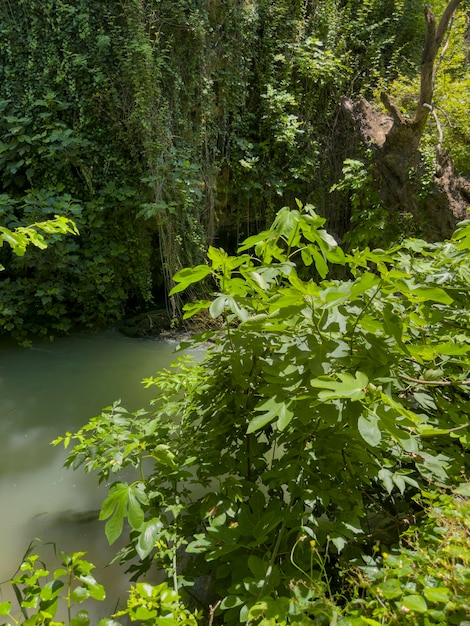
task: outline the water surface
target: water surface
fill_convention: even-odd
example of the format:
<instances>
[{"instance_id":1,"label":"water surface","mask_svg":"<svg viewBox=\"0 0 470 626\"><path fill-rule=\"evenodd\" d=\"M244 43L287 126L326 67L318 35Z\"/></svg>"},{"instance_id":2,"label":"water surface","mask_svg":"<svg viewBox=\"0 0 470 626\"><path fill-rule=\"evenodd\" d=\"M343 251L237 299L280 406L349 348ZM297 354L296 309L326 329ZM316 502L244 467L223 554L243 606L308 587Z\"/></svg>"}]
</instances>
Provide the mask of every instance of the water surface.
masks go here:
<instances>
[{"instance_id":1,"label":"water surface","mask_svg":"<svg viewBox=\"0 0 470 626\"><path fill-rule=\"evenodd\" d=\"M107 546L102 522L98 522L93 512L99 510L106 488L98 489L96 478L79 470L75 472L64 468L65 453L63 449L51 447L50 441L69 430L73 432L116 400L121 398L123 406L132 411L144 406L156 392L144 389L140 382L146 376L150 376L176 359L176 343L127 338L114 331L59 339L50 344L37 344L28 350L5 340L0 345L0 583L12 576L31 540L37 537L44 541L55 541L58 549L68 552L79 550L88 552L87 558L98 566L96 577L112 588L108 605L103 614L127 588L127 581L115 567L103 569L115 551Z\"/></svg>"}]
</instances>

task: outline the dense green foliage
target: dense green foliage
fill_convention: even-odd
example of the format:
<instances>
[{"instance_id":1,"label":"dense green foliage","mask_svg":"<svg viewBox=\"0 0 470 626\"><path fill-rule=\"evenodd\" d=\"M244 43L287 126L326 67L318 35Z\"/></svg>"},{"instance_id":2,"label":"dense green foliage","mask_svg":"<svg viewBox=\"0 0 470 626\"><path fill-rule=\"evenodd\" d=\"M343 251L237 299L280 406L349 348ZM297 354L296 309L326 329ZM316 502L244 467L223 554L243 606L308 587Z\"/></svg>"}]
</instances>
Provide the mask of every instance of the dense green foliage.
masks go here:
<instances>
[{"instance_id":1,"label":"dense green foliage","mask_svg":"<svg viewBox=\"0 0 470 626\"><path fill-rule=\"evenodd\" d=\"M64 240L46 251L11 261L4 251L0 260L8 268L2 277L1 311L10 332L21 339L30 333L51 336L78 327L95 327L115 321L127 310L146 307L179 268L202 262L207 245L222 245L232 252L243 238L266 226L280 207L300 196L316 205L332 231L342 236L349 227L351 207L347 184L330 194L330 187L340 179L344 158L363 158L351 128L340 112L341 96L370 95L394 82L394 92L412 106L424 33L422 2L275 0L153 0L143 3L133 0L110 3L92 1L22 0L0 4L0 221L9 230L57 215L74 218L82 237ZM458 14L449 57L442 64L438 95L447 113L440 117L461 170L468 155L466 110L459 106L467 90L463 13ZM371 224L380 241L384 218L369 199L373 175L360 203L352 206L356 225ZM405 221L388 239L396 239L413 226ZM435 0L433 6L438 14L445 3ZM177 296L171 300L175 311L181 305ZM432 161L432 137L427 148Z\"/></svg>"},{"instance_id":2,"label":"dense green foliage","mask_svg":"<svg viewBox=\"0 0 470 626\"><path fill-rule=\"evenodd\" d=\"M136 221L139 193L133 181L143 174L121 118L124 93L118 98L120 87L112 49L124 45L124 29L112 26L116 19L104 5L26 1L1 5L0 81L2 88L0 131L0 172L1 194L0 217L3 225L11 229L42 221L56 215L72 218L80 231L80 239L63 239L37 255L33 249L26 256L2 263L8 268L2 277L1 313L13 335L22 339L28 333L51 335L65 332L76 326L96 327L122 316L124 303L130 299L142 300L149 297L149 256L148 235Z\"/></svg>"},{"instance_id":3,"label":"dense green foliage","mask_svg":"<svg viewBox=\"0 0 470 626\"><path fill-rule=\"evenodd\" d=\"M343 571L352 591L353 599L346 603L344 595L336 604L331 595L327 571L328 562L311 539L311 575L318 566L328 597L316 581L315 585L320 592L313 601L306 589L312 583L300 578L296 583L300 591L297 595L300 603L315 604L317 616L314 623L341 624L345 626L379 626L383 624L452 624L461 625L470 614L469 600L470 595L469 486L463 486L450 495L425 494L425 520L418 526L411 526L403 533L400 544L391 554L381 551L377 543L371 556L363 557L363 564ZM83 553L66 554L61 552L62 563L49 579L49 572L36 556L26 556L16 577L11 582L16 591L21 613L16 620L11 602L0 603L0 615L6 616L16 624L40 624L46 626L84 626L90 623L88 611L80 607L84 600L91 599L100 601L104 600L104 588L89 574L94 567L83 558ZM131 587L126 607L111 618L102 618L98 626L120 626L115 617L128 616L131 621L150 626L181 624L193 626L201 622L202 616L200 612L191 613L184 607L178 594L165 582L158 585L139 583ZM279 605L269 600L261 600L251 609L252 623L268 626L287 626L287 617L279 612ZM67 606L68 621L59 621L56 612L62 602ZM304 614L301 624L312 624L311 620Z\"/></svg>"},{"instance_id":4,"label":"dense green foliage","mask_svg":"<svg viewBox=\"0 0 470 626\"><path fill-rule=\"evenodd\" d=\"M427 517L420 526L411 526L403 535L400 549L391 554L384 552L376 559L371 558L368 565L361 568L355 581L361 591L367 590L363 599L351 603L347 608L349 613L361 616L344 622L350 626L368 624L375 626L382 623L407 624L411 619L416 626L436 623L463 625L470 615L470 543L469 539L470 519L469 484L458 489L456 494L439 496L430 492L425 495ZM374 619L366 618L371 615Z\"/></svg>"},{"instance_id":5,"label":"dense green foliage","mask_svg":"<svg viewBox=\"0 0 470 626\"><path fill-rule=\"evenodd\" d=\"M323 228L324 220L310 206L281 210L270 229L246 240L235 257L210 247L207 263L177 273L175 292L210 276L216 282L215 298L186 306L188 316L207 308L212 318L223 318L223 329L194 341L213 341L201 363L180 365L145 381L160 390L152 409L130 414L116 403L74 435L69 433L55 442L74 445L66 463L98 473L100 481L112 482L100 513L111 544L124 532L125 519L130 527L129 544L120 553L123 562L138 558L129 567L137 578L153 566L165 570L178 594L206 582L211 590L206 602L220 597L224 623L259 622L261 604L269 614L289 615L290 624L309 619L321 624L342 584L338 568L357 563L376 546L398 541L398 533L420 509L413 496L421 490L456 485L466 478L470 404L468 375L470 346L468 301L470 224L463 224L451 241L435 245L412 239L385 251L364 249L347 256ZM139 471L131 483L119 478L119 472L130 466ZM347 267L351 276L346 281L332 278L335 266Z\"/></svg>"},{"instance_id":6,"label":"dense green foliage","mask_svg":"<svg viewBox=\"0 0 470 626\"><path fill-rule=\"evenodd\" d=\"M342 96L375 98L386 87L406 113L414 110L424 27L422 3L385 0L147 0L97 1L20 0L0 3L0 243L0 264L0 328L24 342L31 334L49 338L77 327L95 328L113 322L131 309L148 306L164 286L174 285L169 297L174 314L185 304L186 318L205 311L221 327L190 342L206 351L198 363L185 360L145 382L157 392L153 405L131 415L117 402L76 433L56 439L72 449L66 463L94 472L111 486L100 512L110 544L127 532L129 540L118 556L136 578L126 609L101 624L115 626L120 615L145 624L197 624L194 602L209 623L300 624L457 623L468 616L468 528L463 520L469 502L455 494L438 496L467 479L470 401L469 223L463 223L449 242L432 244L405 236L417 232L406 214L392 224L380 205L376 170L341 113ZM468 115L461 105L468 98L468 54L463 5L439 65L434 122L421 145L425 168L420 194L424 210L438 142L450 150L459 170L468 174ZM14 583L21 613L13 616L10 603L0 603L0 614L16 624L58 624L57 606L105 596L82 553L63 555L63 565L51 573L35 557L27 556ZM168 579L156 587L140 580L158 570ZM90 624L86 611L79 611L68 623ZM315 204L290 209L298 196ZM446 2L435 0L432 7L440 14ZM370 241L387 248L369 250Z\"/></svg>"}]
</instances>

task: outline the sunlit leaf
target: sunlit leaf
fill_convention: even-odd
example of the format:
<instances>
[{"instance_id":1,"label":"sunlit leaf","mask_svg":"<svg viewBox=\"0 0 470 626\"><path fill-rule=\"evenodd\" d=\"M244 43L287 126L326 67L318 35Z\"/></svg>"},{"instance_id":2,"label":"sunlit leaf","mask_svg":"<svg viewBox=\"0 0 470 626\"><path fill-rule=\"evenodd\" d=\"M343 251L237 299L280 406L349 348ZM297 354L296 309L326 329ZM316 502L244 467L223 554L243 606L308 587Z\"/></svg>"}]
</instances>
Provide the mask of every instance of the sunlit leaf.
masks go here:
<instances>
[{"instance_id":1,"label":"sunlit leaf","mask_svg":"<svg viewBox=\"0 0 470 626\"><path fill-rule=\"evenodd\" d=\"M378 416L373 413L368 413L361 415L358 419L358 429L362 437L367 443L373 447L375 447L381 442L382 434L380 429L378 425L379 421Z\"/></svg>"}]
</instances>

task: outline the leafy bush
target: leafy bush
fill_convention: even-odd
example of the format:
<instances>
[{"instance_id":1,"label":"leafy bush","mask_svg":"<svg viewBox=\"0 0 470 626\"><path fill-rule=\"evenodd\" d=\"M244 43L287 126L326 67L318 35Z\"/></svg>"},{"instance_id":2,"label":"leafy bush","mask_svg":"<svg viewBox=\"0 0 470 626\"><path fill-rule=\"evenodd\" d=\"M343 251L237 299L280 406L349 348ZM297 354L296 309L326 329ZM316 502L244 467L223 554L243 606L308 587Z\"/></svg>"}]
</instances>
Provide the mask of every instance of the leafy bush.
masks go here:
<instances>
[{"instance_id":1,"label":"leafy bush","mask_svg":"<svg viewBox=\"0 0 470 626\"><path fill-rule=\"evenodd\" d=\"M357 250L347 256L323 228L324 219L300 203L297 210L281 209L270 229L246 240L235 257L210 247L207 263L177 273L174 294L209 276L216 286L215 299L186 305L188 317L204 309L224 322L222 330L193 339L191 346L204 345L207 351L201 362L191 365L184 362L145 381L159 391L152 409L131 414L116 403L74 435L57 438L55 443L74 444L66 463L97 472L101 481L115 477L101 511L110 543L129 528L129 543L120 553L136 578L153 566L165 570L177 593L193 594L207 609L219 600L218 611L226 624L264 619L260 603L295 623L310 618L322 624L342 583L337 566L368 552L377 540L393 542L420 508L413 497L418 491L461 481L466 471L470 406L468 373L470 353L468 287L470 276L470 223L463 223L449 242L433 244L411 239L388 250ZM333 279L335 267L345 268L351 273L348 280ZM130 483L118 474L131 466L139 471Z\"/></svg>"},{"instance_id":2,"label":"leafy bush","mask_svg":"<svg viewBox=\"0 0 470 626\"><path fill-rule=\"evenodd\" d=\"M364 597L350 604L345 612L356 617L342 619L339 623L348 626L390 624L409 624L411 620L415 625L440 624L466 624L470 617L470 502L468 485L463 485L453 494L439 496L435 493L425 493L426 517L420 526L412 525L402 536L402 547L389 554L384 551L376 564L372 558L354 581L361 593L365 592Z\"/></svg>"},{"instance_id":3,"label":"leafy bush","mask_svg":"<svg viewBox=\"0 0 470 626\"><path fill-rule=\"evenodd\" d=\"M15 614L11 602L0 602L0 616L13 621L1 622L5 626L23 624L27 626L61 626L66 622L58 621L56 615L60 609L65 610L69 626L87 626L90 622L87 610L80 610L73 614L75 608L89 598L102 602L106 596L104 588L95 579L91 573L95 566L83 558L85 553L79 552L71 554L60 552L61 561L60 566L52 572L48 571L44 563L40 561L38 555L26 554L16 575L10 582L15 592L19 605L19 614Z\"/></svg>"},{"instance_id":4,"label":"leafy bush","mask_svg":"<svg viewBox=\"0 0 470 626\"><path fill-rule=\"evenodd\" d=\"M92 572L96 567L84 558L85 552L68 553L60 552L60 565L52 572L48 570L37 554L30 554L34 546L30 546L16 575L10 581L18 601L19 609L16 613L11 601L0 602L0 618L7 618L9 622L2 622L2 626L22 625L31 626L90 626L91 622L89 612L86 608L76 609L89 599L100 602L106 598L105 588L95 580ZM156 586L143 583L139 583L130 589L126 608L120 611L113 617L128 616L132 622L138 621L142 625L155 626L177 624L189 626L196 626L198 614L192 614L180 603L178 594L164 582ZM113 619L104 618L99 621L99 626L121 626ZM66 614L65 621L60 619L61 614Z\"/></svg>"}]
</instances>

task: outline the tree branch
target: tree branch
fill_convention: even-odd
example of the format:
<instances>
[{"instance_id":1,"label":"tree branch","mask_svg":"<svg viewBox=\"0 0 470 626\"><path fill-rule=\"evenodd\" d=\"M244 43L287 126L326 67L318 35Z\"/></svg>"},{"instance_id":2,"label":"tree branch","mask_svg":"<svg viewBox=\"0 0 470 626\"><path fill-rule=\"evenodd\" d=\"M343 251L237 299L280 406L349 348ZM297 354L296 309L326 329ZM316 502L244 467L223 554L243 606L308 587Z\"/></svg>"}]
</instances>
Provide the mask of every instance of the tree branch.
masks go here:
<instances>
[{"instance_id":1,"label":"tree branch","mask_svg":"<svg viewBox=\"0 0 470 626\"><path fill-rule=\"evenodd\" d=\"M398 373L399 376L405 380L416 384L436 386L470 386L470 380L466 380L460 381L456 380L452 381L446 380L434 380L418 379L414 378L402 373Z\"/></svg>"},{"instance_id":2,"label":"tree branch","mask_svg":"<svg viewBox=\"0 0 470 626\"><path fill-rule=\"evenodd\" d=\"M425 17L427 26L425 43L422 56L421 65L421 75L420 94L414 122L419 127L424 128L429 112L429 108L424 105L432 106L432 102L434 87L434 80L435 76L434 65L437 54L452 17L456 9L463 0L450 0L437 26L434 13L427 6L425 9Z\"/></svg>"}]
</instances>

